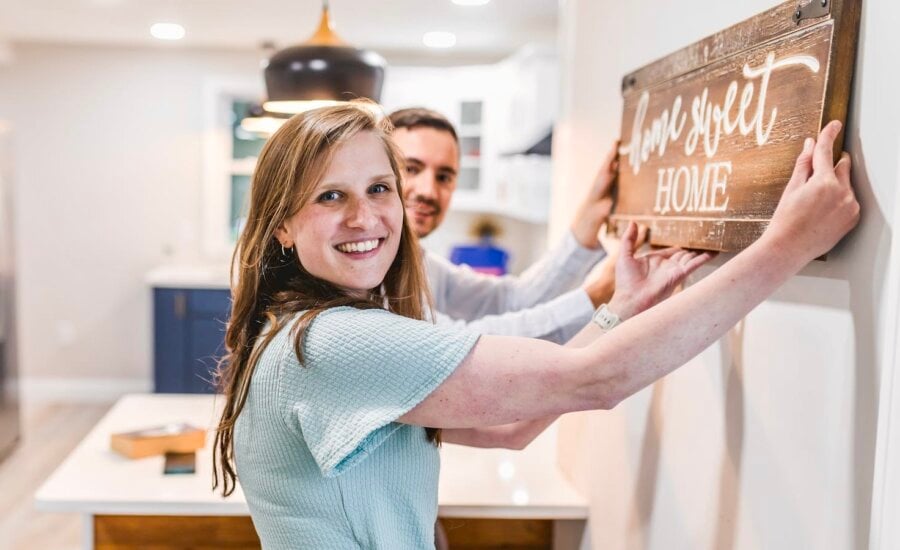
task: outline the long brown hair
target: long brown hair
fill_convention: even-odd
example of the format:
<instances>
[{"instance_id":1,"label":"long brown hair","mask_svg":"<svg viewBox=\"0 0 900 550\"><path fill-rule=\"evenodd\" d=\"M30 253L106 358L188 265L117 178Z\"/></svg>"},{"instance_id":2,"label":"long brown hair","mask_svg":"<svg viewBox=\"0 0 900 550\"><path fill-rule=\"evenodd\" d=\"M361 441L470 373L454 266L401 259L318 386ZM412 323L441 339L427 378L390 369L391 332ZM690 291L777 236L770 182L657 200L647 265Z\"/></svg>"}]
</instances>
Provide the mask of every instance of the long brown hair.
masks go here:
<instances>
[{"instance_id":1,"label":"long brown hair","mask_svg":"<svg viewBox=\"0 0 900 550\"><path fill-rule=\"evenodd\" d=\"M225 337L227 354L220 363L216 378L219 389L224 395L225 403L215 437L213 463L214 489L218 487L221 467L224 497L235 489L236 474L234 463L234 425L246 402L253 372L262 352L285 322L302 312L293 327L295 352L302 362L302 338L311 321L320 313L332 307L350 306L362 309L382 308L413 319L423 319L430 302L419 245L407 222L405 208L399 248L381 286L370 290L368 298L353 297L335 285L311 275L301 264L293 250L287 254L275 237L276 228L310 202L315 187L323 176L336 148L360 132L371 132L382 141L397 182L397 189L402 201L401 176L401 156L389 136L392 128L389 120L375 116L370 104L350 104L313 110L291 118L271 137L261 151L251 183L247 222L239 238L231 263L232 310ZM439 442L439 430L428 429L429 440ZM271 328L261 335L262 328L268 320Z\"/></svg>"}]
</instances>

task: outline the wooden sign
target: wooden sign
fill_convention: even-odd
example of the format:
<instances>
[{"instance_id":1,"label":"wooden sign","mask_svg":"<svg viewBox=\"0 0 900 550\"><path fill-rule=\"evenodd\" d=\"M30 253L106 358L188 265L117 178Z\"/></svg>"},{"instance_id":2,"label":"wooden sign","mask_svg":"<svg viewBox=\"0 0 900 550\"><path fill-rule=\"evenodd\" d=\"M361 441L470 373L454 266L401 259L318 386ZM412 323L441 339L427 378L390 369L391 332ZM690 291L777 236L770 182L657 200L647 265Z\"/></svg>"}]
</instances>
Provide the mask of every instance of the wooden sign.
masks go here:
<instances>
[{"instance_id":1,"label":"wooden sign","mask_svg":"<svg viewBox=\"0 0 900 550\"><path fill-rule=\"evenodd\" d=\"M796 1L789 1L638 70L623 79L624 109L620 149L617 202L611 222L618 233L632 220L650 227L651 244L733 252L747 247L763 233L787 183L806 137L815 137L823 125L833 119L845 121L858 32L861 0L817 0L799 7ZM842 134L835 150L836 160L841 149Z\"/></svg>"}]
</instances>

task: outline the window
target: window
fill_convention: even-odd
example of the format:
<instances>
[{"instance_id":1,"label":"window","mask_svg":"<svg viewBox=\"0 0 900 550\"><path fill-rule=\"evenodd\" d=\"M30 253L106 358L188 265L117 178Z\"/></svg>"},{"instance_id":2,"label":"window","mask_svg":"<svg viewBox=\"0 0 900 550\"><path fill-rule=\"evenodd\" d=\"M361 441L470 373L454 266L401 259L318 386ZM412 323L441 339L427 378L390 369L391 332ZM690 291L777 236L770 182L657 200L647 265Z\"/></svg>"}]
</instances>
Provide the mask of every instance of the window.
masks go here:
<instances>
[{"instance_id":1,"label":"window","mask_svg":"<svg viewBox=\"0 0 900 550\"><path fill-rule=\"evenodd\" d=\"M221 261L231 257L237 237L244 225L251 177L261 150L267 139L246 131L240 127L241 120L246 116L249 106L263 96L262 83L254 79L246 80L209 80L204 86L203 139L204 143L203 186L202 204L203 220L202 242L204 255L207 260Z\"/></svg>"},{"instance_id":2,"label":"window","mask_svg":"<svg viewBox=\"0 0 900 550\"><path fill-rule=\"evenodd\" d=\"M249 199L248 194L252 175L258 156L267 139L256 134L244 130L241 126L241 121L248 112L253 102L241 99L234 99L231 103L231 136L230 191L229 225L231 240L235 242L245 223Z\"/></svg>"},{"instance_id":3,"label":"window","mask_svg":"<svg viewBox=\"0 0 900 550\"><path fill-rule=\"evenodd\" d=\"M460 108L459 143L460 147L460 170L457 180L457 187L462 190L479 191L481 182L482 110L483 105L482 101L461 101Z\"/></svg>"}]
</instances>

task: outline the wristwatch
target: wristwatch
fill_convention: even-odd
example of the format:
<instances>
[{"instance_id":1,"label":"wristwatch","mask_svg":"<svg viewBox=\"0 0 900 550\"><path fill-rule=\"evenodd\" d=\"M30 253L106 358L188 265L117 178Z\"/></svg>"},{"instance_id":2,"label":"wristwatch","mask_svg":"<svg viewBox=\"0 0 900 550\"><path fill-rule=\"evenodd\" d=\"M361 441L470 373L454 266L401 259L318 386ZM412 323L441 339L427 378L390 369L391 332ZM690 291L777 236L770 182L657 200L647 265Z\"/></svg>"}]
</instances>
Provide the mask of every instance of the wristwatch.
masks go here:
<instances>
[{"instance_id":1,"label":"wristwatch","mask_svg":"<svg viewBox=\"0 0 900 550\"><path fill-rule=\"evenodd\" d=\"M605 331L608 331L621 323L621 320L618 315L612 312L607 306L607 304L602 304L595 312L592 317L592 321Z\"/></svg>"}]
</instances>

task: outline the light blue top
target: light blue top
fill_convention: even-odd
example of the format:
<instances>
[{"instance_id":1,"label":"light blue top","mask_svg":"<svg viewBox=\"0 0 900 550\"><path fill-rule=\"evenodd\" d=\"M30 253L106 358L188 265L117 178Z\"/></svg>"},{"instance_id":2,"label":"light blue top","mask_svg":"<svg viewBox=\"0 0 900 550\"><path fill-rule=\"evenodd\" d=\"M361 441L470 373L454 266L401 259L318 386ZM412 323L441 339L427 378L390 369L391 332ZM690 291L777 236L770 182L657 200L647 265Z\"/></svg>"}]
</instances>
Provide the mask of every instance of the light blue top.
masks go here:
<instances>
[{"instance_id":1,"label":"light blue top","mask_svg":"<svg viewBox=\"0 0 900 550\"><path fill-rule=\"evenodd\" d=\"M419 403L447 378L467 355L479 337L475 334L406 318L380 310L358 310L342 306L320 314L307 330L304 341L304 366L300 365L293 349L293 321L289 321L265 349L254 372L248 398L235 426L234 450L237 473L264 549L417 549L433 547L439 465L438 449L427 440L424 428L394 422Z\"/></svg>"}]
</instances>

